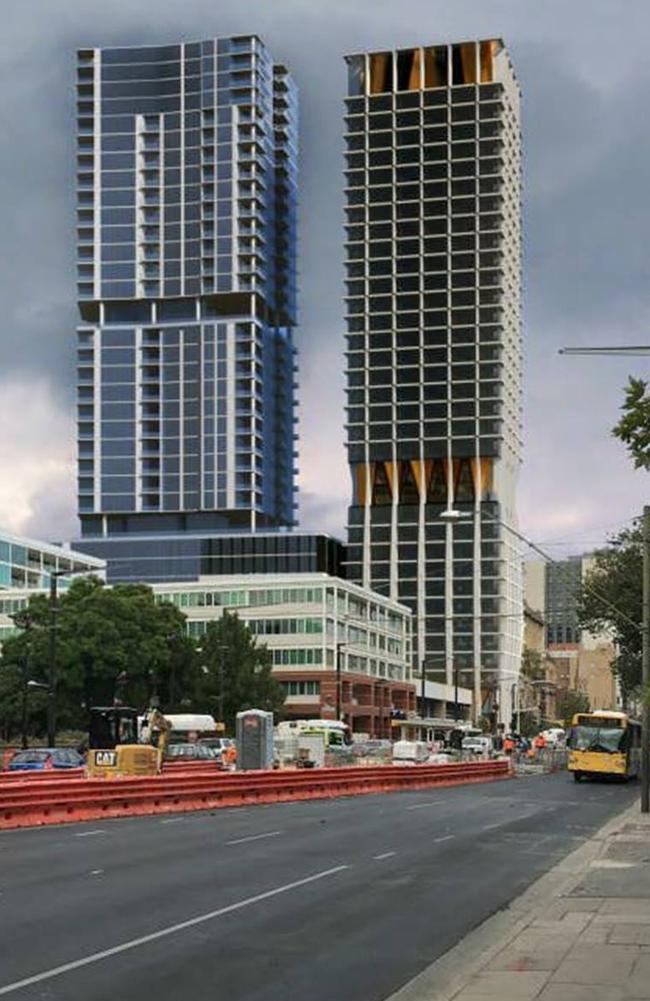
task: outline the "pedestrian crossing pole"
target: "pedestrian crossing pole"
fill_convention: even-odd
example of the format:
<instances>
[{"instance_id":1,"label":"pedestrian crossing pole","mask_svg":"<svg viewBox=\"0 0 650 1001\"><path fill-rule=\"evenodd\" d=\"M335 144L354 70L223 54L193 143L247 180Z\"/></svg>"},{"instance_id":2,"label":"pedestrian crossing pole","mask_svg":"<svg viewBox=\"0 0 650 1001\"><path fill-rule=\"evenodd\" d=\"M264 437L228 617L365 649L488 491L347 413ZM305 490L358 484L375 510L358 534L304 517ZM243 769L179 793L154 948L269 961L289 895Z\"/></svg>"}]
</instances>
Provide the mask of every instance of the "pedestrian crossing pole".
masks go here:
<instances>
[{"instance_id":1,"label":"pedestrian crossing pole","mask_svg":"<svg viewBox=\"0 0 650 1001\"><path fill-rule=\"evenodd\" d=\"M642 648L642 735L641 758L641 813L650 813L650 506L646 505L643 512L643 597Z\"/></svg>"}]
</instances>

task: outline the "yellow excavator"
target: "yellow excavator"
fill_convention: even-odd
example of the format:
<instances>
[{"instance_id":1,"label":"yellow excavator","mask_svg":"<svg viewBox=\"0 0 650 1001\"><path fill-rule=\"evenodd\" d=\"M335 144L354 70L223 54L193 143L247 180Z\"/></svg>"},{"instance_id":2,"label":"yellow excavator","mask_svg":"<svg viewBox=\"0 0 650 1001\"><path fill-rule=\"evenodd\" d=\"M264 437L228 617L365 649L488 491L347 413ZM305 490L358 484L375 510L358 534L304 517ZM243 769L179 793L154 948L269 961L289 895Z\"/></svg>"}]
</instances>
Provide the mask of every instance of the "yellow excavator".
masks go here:
<instances>
[{"instance_id":1,"label":"yellow excavator","mask_svg":"<svg viewBox=\"0 0 650 1001\"><path fill-rule=\"evenodd\" d=\"M132 708L120 706L116 707L94 707L90 709L89 743L86 770L89 777L115 778L125 776L157 775L161 772L165 750L168 742L171 725L157 708L150 708L145 713L139 730L138 711Z\"/></svg>"}]
</instances>

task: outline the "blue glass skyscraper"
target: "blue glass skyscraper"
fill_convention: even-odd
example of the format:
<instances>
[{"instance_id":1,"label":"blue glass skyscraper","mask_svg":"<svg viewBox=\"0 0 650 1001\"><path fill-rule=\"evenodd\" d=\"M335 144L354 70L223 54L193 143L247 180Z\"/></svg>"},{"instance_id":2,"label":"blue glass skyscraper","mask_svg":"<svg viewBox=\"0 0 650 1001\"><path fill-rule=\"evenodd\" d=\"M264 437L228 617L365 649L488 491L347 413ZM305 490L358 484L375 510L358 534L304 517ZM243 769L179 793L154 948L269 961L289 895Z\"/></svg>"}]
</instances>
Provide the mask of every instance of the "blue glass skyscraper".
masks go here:
<instances>
[{"instance_id":1,"label":"blue glass skyscraper","mask_svg":"<svg viewBox=\"0 0 650 1001\"><path fill-rule=\"evenodd\" d=\"M295 357L292 335L296 319L296 231L297 97L293 80L257 37L247 36L173 45L79 50L78 57L78 345L78 461L79 511L84 539L108 539L112 536L269 529L295 524Z\"/></svg>"}]
</instances>

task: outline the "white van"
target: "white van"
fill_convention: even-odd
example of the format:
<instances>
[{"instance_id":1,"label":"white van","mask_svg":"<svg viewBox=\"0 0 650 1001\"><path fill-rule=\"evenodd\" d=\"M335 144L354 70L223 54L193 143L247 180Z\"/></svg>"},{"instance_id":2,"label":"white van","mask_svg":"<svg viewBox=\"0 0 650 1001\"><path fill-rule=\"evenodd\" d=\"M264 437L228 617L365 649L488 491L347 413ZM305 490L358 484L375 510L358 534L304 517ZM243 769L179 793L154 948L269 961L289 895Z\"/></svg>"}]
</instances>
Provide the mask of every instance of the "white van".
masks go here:
<instances>
[{"instance_id":1,"label":"white van","mask_svg":"<svg viewBox=\"0 0 650 1001\"><path fill-rule=\"evenodd\" d=\"M479 736L470 736L463 738L461 747L463 752L469 752L486 758L492 756L494 749L493 740L491 736L485 735Z\"/></svg>"}]
</instances>

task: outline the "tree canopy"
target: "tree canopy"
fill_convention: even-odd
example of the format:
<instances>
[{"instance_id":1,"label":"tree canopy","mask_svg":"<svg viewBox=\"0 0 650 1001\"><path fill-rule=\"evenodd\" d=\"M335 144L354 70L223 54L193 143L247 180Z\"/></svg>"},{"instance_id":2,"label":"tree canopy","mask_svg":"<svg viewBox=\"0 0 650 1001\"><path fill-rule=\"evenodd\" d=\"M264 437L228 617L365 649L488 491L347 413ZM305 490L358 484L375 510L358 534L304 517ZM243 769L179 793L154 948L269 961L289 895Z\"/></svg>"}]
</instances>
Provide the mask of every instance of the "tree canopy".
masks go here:
<instances>
[{"instance_id":1,"label":"tree canopy","mask_svg":"<svg viewBox=\"0 0 650 1001\"><path fill-rule=\"evenodd\" d=\"M571 721L574 715L578 713L586 713L590 711L590 704L588 696L584 692L570 689L562 692L558 697L556 709L558 717L568 725Z\"/></svg>"},{"instance_id":2,"label":"tree canopy","mask_svg":"<svg viewBox=\"0 0 650 1001\"><path fill-rule=\"evenodd\" d=\"M622 415L619 421L612 430L612 434L625 444L636 468L650 469L650 386L645 380L630 377L626 388L624 401L621 407Z\"/></svg>"},{"instance_id":3,"label":"tree canopy","mask_svg":"<svg viewBox=\"0 0 650 1001\"><path fill-rule=\"evenodd\" d=\"M586 573L579 593L577 609L580 627L592 633L608 631L620 651L612 667L619 680L625 704L641 684L642 614L642 533L638 522L633 527L622 531L612 538L606 547L596 552L594 565Z\"/></svg>"},{"instance_id":4,"label":"tree canopy","mask_svg":"<svg viewBox=\"0 0 650 1001\"><path fill-rule=\"evenodd\" d=\"M219 682L217 651L224 654L224 699L227 721L231 723L238 709L254 706L278 710L284 701L282 689L271 676L271 660L266 647L258 647L245 624L231 614L209 625L200 651L186 632L186 617L174 604L157 601L149 586L138 584L118 584L109 588L96 578L78 578L60 596L56 618L56 704L58 729L86 729L88 708L94 705L111 705L117 702L142 709L156 702L165 712L194 711L215 714ZM48 682L49 599L45 594L35 594L15 621L22 631L4 641L0 666L0 722L5 732L17 731L25 680ZM44 725L44 692L30 692L29 701L33 726L38 729Z\"/></svg>"},{"instance_id":5,"label":"tree canopy","mask_svg":"<svg viewBox=\"0 0 650 1001\"><path fill-rule=\"evenodd\" d=\"M278 713L282 708L285 696L282 688L272 675L271 654L266 646L258 646L255 638L236 614L225 612L221 618L210 622L201 641L200 654L203 678L201 687L204 703L210 706L210 711L219 713L223 702L223 719L228 729L233 729L237 712L249 708L257 708Z\"/></svg>"}]
</instances>

